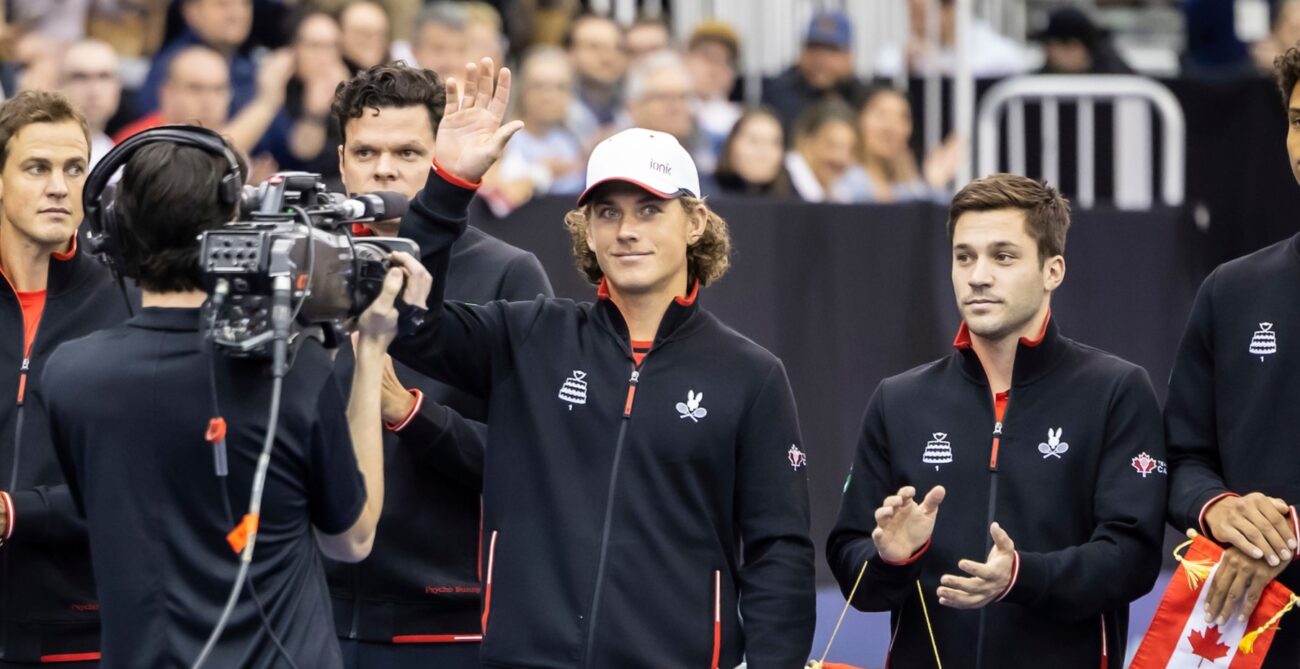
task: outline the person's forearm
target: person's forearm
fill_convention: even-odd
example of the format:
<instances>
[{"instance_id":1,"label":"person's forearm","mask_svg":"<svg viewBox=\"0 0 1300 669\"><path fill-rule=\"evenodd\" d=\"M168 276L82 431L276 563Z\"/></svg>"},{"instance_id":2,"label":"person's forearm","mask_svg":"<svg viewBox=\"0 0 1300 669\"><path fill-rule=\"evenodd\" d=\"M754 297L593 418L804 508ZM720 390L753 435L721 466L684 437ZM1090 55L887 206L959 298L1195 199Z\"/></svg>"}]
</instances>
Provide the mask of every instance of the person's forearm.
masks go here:
<instances>
[{"instance_id":1,"label":"person's forearm","mask_svg":"<svg viewBox=\"0 0 1300 669\"><path fill-rule=\"evenodd\" d=\"M350 433L357 463L365 484L367 499L360 517L347 532L353 555L362 560L369 552L382 508L384 496L383 456L380 393L385 345L364 337L359 338L355 353L356 363L347 412Z\"/></svg>"},{"instance_id":2,"label":"person's forearm","mask_svg":"<svg viewBox=\"0 0 1300 669\"><path fill-rule=\"evenodd\" d=\"M278 101L259 96L251 101L225 125L223 132L235 147L246 153L250 153L260 140L273 121L281 106Z\"/></svg>"},{"instance_id":3,"label":"person's forearm","mask_svg":"<svg viewBox=\"0 0 1300 669\"><path fill-rule=\"evenodd\" d=\"M290 151L295 157L301 160L310 160L321 154L326 142L326 126L324 122L311 119L300 119L293 124L289 144Z\"/></svg>"}]
</instances>

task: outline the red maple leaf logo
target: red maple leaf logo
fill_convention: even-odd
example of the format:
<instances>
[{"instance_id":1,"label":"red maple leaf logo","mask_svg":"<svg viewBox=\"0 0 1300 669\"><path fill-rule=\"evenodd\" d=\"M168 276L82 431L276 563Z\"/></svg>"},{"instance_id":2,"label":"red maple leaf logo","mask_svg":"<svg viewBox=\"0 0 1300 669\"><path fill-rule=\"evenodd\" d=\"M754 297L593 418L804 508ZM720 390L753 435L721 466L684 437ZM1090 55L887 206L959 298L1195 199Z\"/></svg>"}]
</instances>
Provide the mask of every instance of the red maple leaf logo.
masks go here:
<instances>
[{"instance_id":1,"label":"red maple leaf logo","mask_svg":"<svg viewBox=\"0 0 1300 669\"><path fill-rule=\"evenodd\" d=\"M1191 632L1188 639L1194 654L1201 658L1196 667L1200 667L1206 659L1213 663L1219 658L1226 656L1230 650L1228 646L1219 642L1221 636L1217 626L1208 626L1203 633L1195 629Z\"/></svg>"}]
</instances>

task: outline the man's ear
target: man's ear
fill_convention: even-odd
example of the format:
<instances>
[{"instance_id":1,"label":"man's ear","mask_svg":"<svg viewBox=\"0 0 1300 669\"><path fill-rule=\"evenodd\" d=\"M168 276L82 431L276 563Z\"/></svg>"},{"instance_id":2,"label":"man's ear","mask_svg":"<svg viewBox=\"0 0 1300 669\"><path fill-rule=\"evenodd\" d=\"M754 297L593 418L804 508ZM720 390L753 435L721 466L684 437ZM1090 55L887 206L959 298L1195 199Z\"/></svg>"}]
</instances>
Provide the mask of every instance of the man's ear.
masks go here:
<instances>
[{"instance_id":1,"label":"man's ear","mask_svg":"<svg viewBox=\"0 0 1300 669\"><path fill-rule=\"evenodd\" d=\"M709 213L707 206L702 202L694 206L687 206L683 203L685 207L688 218L688 245L692 246L700 240L705 232L707 228Z\"/></svg>"},{"instance_id":2,"label":"man's ear","mask_svg":"<svg viewBox=\"0 0 1300 669\"><path fill-rule=\"evenodd\" d=\"M1062 284L1065 277L1066 265L1063 255L1056 255L1046 261L1044 268L1044 288L1049 292L1054 291Z\"/></svg>"},{"instance_id":3,"label":"man's ear","mask_svg":"<svg viewBox=\"0 0 1300 669\"><path fill-rule=\"evenodd\" d=\"M353 192L346 182L346 178L343 176L347 173L344 168L344 147L341 143L337 148L340 178L347 192Z\"/></svg>"}]
</instances>

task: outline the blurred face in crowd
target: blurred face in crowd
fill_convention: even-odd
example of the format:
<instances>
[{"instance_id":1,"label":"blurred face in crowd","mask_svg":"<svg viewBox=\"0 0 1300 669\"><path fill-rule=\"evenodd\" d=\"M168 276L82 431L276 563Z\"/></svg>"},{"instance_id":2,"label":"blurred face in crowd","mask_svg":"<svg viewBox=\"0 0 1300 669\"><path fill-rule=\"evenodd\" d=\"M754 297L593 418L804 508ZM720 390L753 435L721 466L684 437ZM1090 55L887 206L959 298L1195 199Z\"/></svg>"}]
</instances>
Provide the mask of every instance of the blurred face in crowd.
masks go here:
<instances>
[{"instance_id":1,"label":"blurred face in crowd","mask_svg":"<svg viewBox=\"0 0 1300 669\"><path fill-rule=\"evenodd\" d=\"M494 24L484 21L471 21L466 23L464 31L465 55L461 66L462 70L465 62L480 62L483 57L491 57L494 63L505 63L502 34Z\"/></svg>"},{"instance_id":2,"label":"blurred face in crowd","mask_svg":"<svg viewBox=\"0 0 1300 669\"><path fill-rule=\"evenodd\" d=\"M1091 68L1091 55L1086 44L1080 39L1053 39L1045 41L1043 45L1047 69L1054 72L1067 73L1087 73Z\"/></svg>"},{"instance_id":3,"label":"blurred face in crowd","mask_svg":"<svg viewBox=\"0 0 1300 669\"><path fill-rule=\"evenodd\" d=\"M627 62L621 30L617 24L607 19L591 17L583 17L573 28L573 36L571 54L576 72L584 79L604 85L611 85L619 81L626 72Z\"/></svg>"},{"instance_id":4,"label":"blurred face in crowd","mask_svg":"<svg viewBox=\"0 0 1300 669\"><path fill-rule=\"evenodd\" d=\"M168 70L168 79L160 90L159 111L165 123L193 123L212 129L220 129L227 120L231 97L228 62L214 51L201 47L191 47L183 50L173 57Z\"/></svg>"},{"instance_id":5,"label":"blurred face in crowd","mask_svg":"<svg viewBox=\"0 0 1300 669\"><path fill-rule=\"evenodd\" d=\"M694 126L690 106L692 91L688 76L676 68L664 68L650 74L646 81L646 86L639 99L629 101L628 110L634 126L669 133L685 144L692 134Z\"/></svg>"},{"instance_id":6,"label":"blurred face in crowd","mask_svg":"<svg viewBox=\"0 0 1300 669\"><path fill-rule=\"evenodd\" d=\"M82 218L82 192L87 174L89 147L85 133L79 123L69 120L53 123L32 123L23 127L11 137L7 146L7 156L0 172L0 239L10 240L26 246L56 251L67 249Z\"/></svg>"},{"instance_id":7,"label":"blurred face in crowd","mask_svg":"<svg viewBox=\"0 0 1300 669\"><path fill-rule=\"evenodd\" d=\"M186 24L207 44L222 51L232 51L241 45L248 37L251 30L253 17L252 0L186 0L182 7L182 14Z\"/></svg>"},{"instance_id":8,"label":"blurred face in crowd","mask_svg":"<svg viewBox=\"0 0 1300 669\"><path fill-rule=\"evenodd\" d=\"M326 14L311 14L300 24L293 46L299 69L303 70L332 63L337 63L341 57L341 32L337 23Z\"/></svg>"},{"instance_id":9,"label":"blurred face in crowd","mask_svg":"<svg viewBox=\"0 0 1300 669\"><path fill-rule=\"evenodd\" d=\"M521 100L524 120L528 129L533 132L543 131L562 124L565 120L572 97L573 74L568 60L559 55L553 57L545 56L529 60L523 72L522 80L523 92Z\"/></svg>"},{"instance_id":10,"label":"blurred face in crowd","mask_svg":"<svg viewBox=\"0 0 1300 669\"><path fill-rule=\"evenodd\" d=\"M748 183L757 184L767 184L775 180L780 170L784 153L784 139L782 126L776 118L768 114L755 114L745 119L737 130L732 145L731 165L738 175Z\"/></svg>"},{"instance_id":11,"label":"blurred face in crowd","mask_svg":"<svg viewBox=\"0 0 1300 669\"><path fill-rule=\"evenodd\" d=\"M690 71L697 95L704 100L726 99L734 86L736 75L735 63L733 62L730 49L722 42L710 40L698 42L687 54L685 60Z\"/></svg>"},{"instance_id":12,"label":"blurred face in crowd","mask_svg":"<svg viewBox=\"0 0 1300 669\"><path fill-rule=\"evenodd\" d=\"M11 54L12 63L20 68L15 79L16 91L29 90L56 90L60 85L60 62L57 53L61 47L60 43L37 31L30 31L18 36L12 47Z\"/></svg>"},{"instance_id":13,"label":"blurred face in crowd","mask_svg":"<svg viewBox=\"0 0 1300 669\"><path fill-rule=\"evenodd\" d=\"M344 56L357 66L364 69L389 61L389 23L387 14L380 5L370 2L348 4L340 16L341 38Z\"/></svg>"},{"instance_id":14,"label":"blurred face in crowd","mask_svg":"<svg viewBox=\"0 0 1300 669\"><path fill-rule=\"evenodd\" d=\"M1296 45L1300 40L1300 0L1284 0L1277 8L1277 14L1274 24L1273 35L1276 42L1283 50Z\"/></svg>"},{"instance_id":15,"label":"blurred face in crowd","mask_svg":"<svg viewBox=\"0 0 1300 669\"><path fill-rule=\"evenodd\" d=\"M855 131L851 124L843 120L836 119L825 122L814 132L798 139L796 148L808 164L818 181L824 186L828 186L846 172L853 163L853 152L856 141Z\"/></svg>"},{"instance_id":16,"label":"blurred face in crowd","mask_svg":"<svg viewBox=\"0 0 1300 669\"><path fill-rule=\"evenodd\" d=\"M418 35L418 41L413 50L417 62L421 67L435 71L444 79L449 76L456 76L464 71L467 61L467 40L464 32L439 23L430 21L421 26Z\"/></svg>"},{"instance_id":17,"label":"blurred face in crowd","mask_svg":"<svg viewBox=\"0 0 1300 669\"><path fill-rule=\"evenodd\" d=\"M911 0L909 7L910 26L913 38L920 43L925 40L927 32L926 24L928 17L929 5L932 0ZM939 38L942 45L951 45L954 37L954 14L952 0L941 0L938 18Z\"/></svg>"},{"instance_id":18,"label":"blurred face in crowd","mask_svg":"<svg viewBox=\"0 0 1300 669\"><path fill-rule=\"evenodd\" d=\"M367 108L360 118L348 119L345 130L345 143L339 147L340 170L343 183L350 194L392 190L411 199L425 186L433 157L434 133L427 108L419 105L402 107ZM399 220L371 224L371 228L381 235L396 235Z\"/></svg>"},{"instance_id":19,"label":"blurred face in crowd","mask_svg":"<svg viewBox=\"0 0 1300 669\"><path fill-rule=\"evenodd\" d=\"M910 103L904 96L894 91L883 91L872 96L859 114L859 127L866 149L867 159L888 162L892 161L910 149L908 145L913 129Z\"/></svg>"},{"instance_id":20,"label":"blurred face in crowd","mask_svg":"<svg viewBox=\"0 0 1300 669\"><path fill-rule=\"evenodd\" d=\"M1293 171L1298 183L1300 183L1300 84L1292 89L1287 112L1288 120L1287 148Z\"/></svg>"},{"instance_id":21,"label":"blurred face in crowd","mask_svg":"<svg viewBox=\"0 0 1300 669\"><path fill-rule=\"evenodd\" d=\"M960 313L973 335L995 342L1013 336L1038 335L1033 329L1040 326L1052 291L1062 283L1065 270L1064 258L1060 255L1040 262L1037 241L1028 233L1025 211L1018 209L965 212L957 219L953 232L952 282Z\"/></svg>"},{"instance_id":22,"label":"blurred face in crowd","mask_svg":"<svg viewBox=\"0 0 1300 669\"><path fill-rule=\"evenodd\" d=\"M847 50L823 44L805 44L801 51L798 67L802 75L815 90L826 90L852 75L851 53Z\"/></svg>"},{"instance_id":23,"label":"blurred face in crowd","mask_svg":"<svg viewBox=\"0 0 1300 669\"><path fill-rule=\"evenodd\" d=\"M636 23L627 30L625 41L628 55L632 63L634 63L650 53L670 48L670 37L667 27L663 24L656 22Z\"/></svg>"},{"instance_id":24,"label":"blurred face in crowd","mask_svg":"<svg viewBox=\"0 0 1300 669\"><path fill-rule=\"evenodd\" d=\"M61 71L62 90L74 107L86 117L89 126L93 131L103 132L106 125L118 108L121 96L121 84L118 72L118 60L116 52L106 43L90 40L75 43L65 51Z\"/></svg>"},{"instance_id":25,"label":"blurred face in crowd","mask_svg":"<svg viewBox=\"0 0 1300 669\"><path fill-rule=\"evenodd\" d=\"M703 234L706 220L702 209L689 214L679 199L661 199L634 185L622 182L613 182L600 187L592 196L587 226L587 243L612 288L623 295L683 294L687 287L688 266L686 249Z\"/></svg>"}]
</instances>

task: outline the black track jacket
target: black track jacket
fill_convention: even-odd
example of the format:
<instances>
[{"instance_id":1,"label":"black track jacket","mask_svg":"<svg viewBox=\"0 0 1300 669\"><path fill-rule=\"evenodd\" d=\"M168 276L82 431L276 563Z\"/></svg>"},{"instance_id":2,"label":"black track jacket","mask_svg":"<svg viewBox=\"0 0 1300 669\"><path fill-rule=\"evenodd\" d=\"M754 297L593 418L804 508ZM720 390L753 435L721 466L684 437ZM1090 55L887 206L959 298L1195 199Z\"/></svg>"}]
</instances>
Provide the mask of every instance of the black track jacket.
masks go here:
<instances>
[{"instance_id":1,"label":"black track jacket","mask_svg":"<svg viewBox=\"0 0 1300 669\"><path fill-rule=\"evenodd\" d=\"M1202 522L1208 503L1224 495L1258 492L1283 499L1294 507L1300 500L1300 458L1296 456L1295 437L1300 431L1300 414L1295 403L1300 394L1300 310L1297 292L1300 281L1300 235L1220 266L1206 279L1198 292L1170 379L1165 415L1171 471L1169 518L1176 529L1195 528L1209 536ZM1264 668L1300 666L1300 627L1284 620L1269 650ZM1300 570L1295 560L1277 579L1295 592L1300 592Z\"/></svg>"},{"instance_id":2,"label":"black track jacket","mask_svg":"<svg viewBox=\"0 0 1300 669\"><path fill-rule=\"evenodd\" d=\"M127 318L126 302L104 266L78 249L67 258L51 258L45 304L28 359L24 358L23 314L16 294L8 281L0 280L0 383L11 399L0 403L0 489L9 492L13 508L12 534L0 549L0 659L10 662L32 662L98 658L99 646L99 610L84 523L75 507L50 440L45 418L39 404L23 402L38 386L46 359L59 344L120 323Z\"/></svg>"},{"instance_id":3,"label":"black track jacket","mask_svg":"<svg viewBox=\"0 0 1300 669\"><path fill-rule=\"evenodd\" d=\"M936 664L919 596L924 599L944 669L1042 669L1120 669L1125 656L1128 604L1150 590L1159 572L1167 480L1159 406L1144 369L1061 336L1049 318L1040 341L1019 343L1003 421L995 421L994 403L981 363L959 333L959 349L949 356L881 382L870 401L838 522L828 540L827 558L846 598L865 560L871 560L853 604L864 611L891 611L891 669L934 668ZM874 513L886 497L906 485L916 486L919 498L941 483L946 490L929 546L905 565L890 565L879 559L870 535L876 525ZM956 566L961 558L984 562L990 550L989 521L996 520L1015 542L1018 556L1011 584L1002 599L977 610L959 610L939 605L935 594L941 574L967 575Z\"/></svg>"},{"instance_id":4,"label":"black track jacket","mask_svg":"<svg viewBox=\"0 0 1300 669\"><path fill-rule=\"evenodd\" d=\"M371 554L355 565L326 560L338 636L378 643L472 643L480 640L482 584L478 566L481 512L480 495L486 408L483 401L395 364L397 375L408 388L417 388L425 395L415 414L396 432L386 431L384 438L385 501ZM509 245L473 227L452 247L451 262L454 267L444 289L451 298L483 304L495 299L528 299L553 293L544 271L534 255ZM338 356L337 371L345 393L349 392L354 360L350 346L344 345Z\"/></svg>"}]
</instances>

